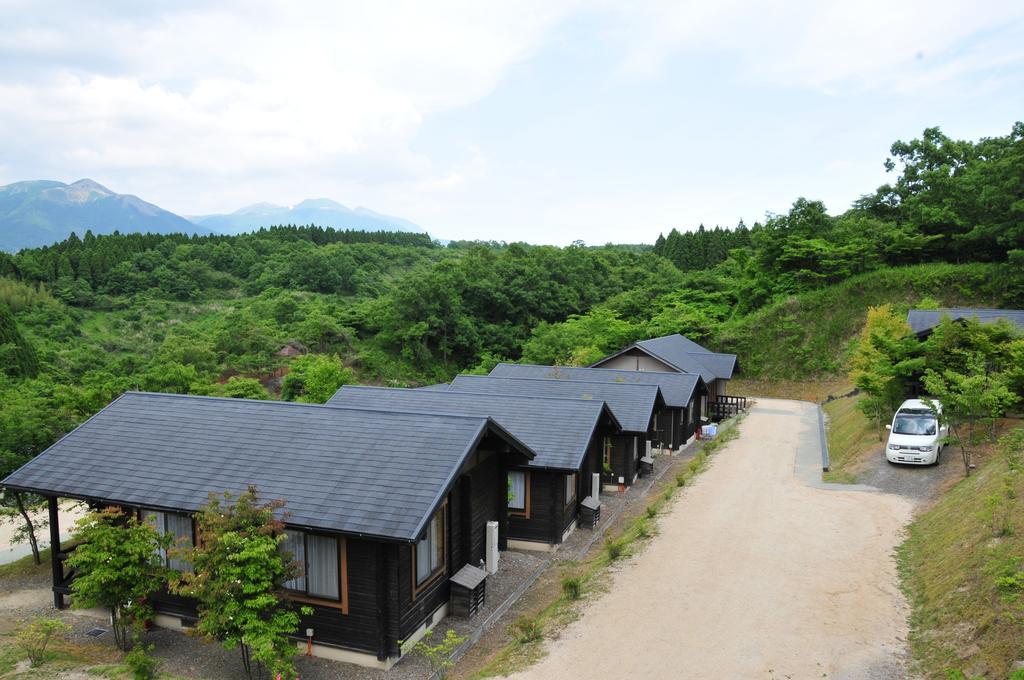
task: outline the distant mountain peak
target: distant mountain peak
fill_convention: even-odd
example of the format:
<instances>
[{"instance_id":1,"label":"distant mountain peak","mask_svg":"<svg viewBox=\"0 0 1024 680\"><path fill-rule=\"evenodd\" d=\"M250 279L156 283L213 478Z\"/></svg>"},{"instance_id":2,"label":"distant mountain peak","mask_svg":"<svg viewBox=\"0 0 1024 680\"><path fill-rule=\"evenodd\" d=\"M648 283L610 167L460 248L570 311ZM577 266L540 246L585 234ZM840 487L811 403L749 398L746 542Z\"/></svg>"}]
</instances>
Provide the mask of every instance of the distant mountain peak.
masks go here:
<instances>
[{"instance_id":1,"label":"distant mountain peak","mask_svg":"<svg viewBox=\"0 0 1024 680\"><path fill-rule=\"evenodd\" d=\"M293 209L299 210L304 209L320 209L339 210L351 212L347 207L331 199L323 198L307 199L294 206Z\"/></svg>"},{"instance_id":2,"label":"distant mountain peak","mask_svg":"<svg viewBox=\"0 0 1024 680\"><path fill-rule=\"evenodd\" d=\"M408 220L383 214L361 207L353 211L337 201L327 198L305 199L294 206L286 207L263 202L247 206L229 214L202 215L189 217L194 223L223 234L238 234L257 230L264 227L289 224L300 225L310 224L342 230L426 232L423 228Z\"/></svg>"},{"instance_id":3,"label":"distant mountain peak","mask_svg":"<svg viewBox=\"0 0 1024 680\"><path fill-rule=\"evenodd\" d=\"M90 179L85 178L65 186L65 190L69 199L75 202L84 202L96 199L102 197L115 196L116 194L102 185Z\"/></svg>"},{"instance_id":4,"label":"distant mountain peak","mask_svg":"<svg viewBox=\"0 0 1024 680\"><path fill-rule=\"evenodd\" d=\"M20 182L0 187L0 250L15 251L24 248L48 245L66 238L73 232L81 235L88 229L98 235L111 233L116 230L125 233L209 233L208 229L197 226L181 217L131 195L118 194L91 179L82 179L70 184L46 180Z\"/></svg>"}]
</instances>

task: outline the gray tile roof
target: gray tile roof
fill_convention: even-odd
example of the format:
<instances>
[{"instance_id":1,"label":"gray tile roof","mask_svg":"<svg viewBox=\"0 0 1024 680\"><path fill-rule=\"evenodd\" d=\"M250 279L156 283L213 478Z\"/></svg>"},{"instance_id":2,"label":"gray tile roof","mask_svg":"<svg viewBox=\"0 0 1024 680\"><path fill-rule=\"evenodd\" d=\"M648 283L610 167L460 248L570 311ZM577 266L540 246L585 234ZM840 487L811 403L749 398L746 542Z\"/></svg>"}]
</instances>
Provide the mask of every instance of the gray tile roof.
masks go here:
<instances>
[{"instance_id":1,"label":"gray tile roof","mask_svg":"<svg viewBox=\"0 0 1024 680\"><path fill-rule=\"evenodd\" d=\"M279 402L128 392L3 481L4 485L76 497L87 497L158 508L194 511L207 502L208 492L238 492L255 483L262 498L283 498L288 524L407 541L416 538L449 487L462 463L489 430L510 441L529 458L533 454L494 422L484 417L408 414Z\"/></svg>"},{"instance_id":2,"label":"gray tile roof","mask_svg":"<svg viewBox=\"0 0 1024 680\"><path fill-rule=\"evenodd\" d=\"M663 400L657 385L599 382L568 381L544 379L514 378L504 378L462 375L455 378L449 390L482 394L501 394L526 396L603 400L619 422L622 430L630 432L646 432L654 410Z\"/></svg>"},{"instance_id":3,"label":"gray tile roof","mask_svg":"<svg viewBox=\"0 0 1024 680\"><path fill-rule=\"evenodd\" d=\"M698 387L703 381L699 374L689 373L638 371L598 368L541 366L520 364L500 363L489 374L494 377L524 378L598 382L631 383L658 385L667 406L678 408L687 407Z\"/></svg>"},{"instance_id":4,"label":"gray tile roof","mask_svg":"<svg viewBox=\"0 0 1024 680\"><path fill-rule=\"evenodd\" d=\"M603 413L610 413L603 401L494 394L480 394L435 390L345 386L329 400L328 405L364 407L383 410L428 413L442 412L490 417L535 452L536 457L529 463L530 467L578 470Z\"/></svg>"},{"instance_id":5,"label":"gray tile roof","mask_svg":"<svg viewBox=\"0 0 1024 680\"><path fill-rule=\"evenodd\" d=\"M702 346L679 334L675 334L661 337L638 341L627 347L594 363L591 367L597 368L604 362L633 348L639 348L658 359L682 372L700 374L706 383L718 379L730 380L737 365L736 355L710 352Z\"/></svg>"},{"instance_id":6,"label":"gray tile roof","mask_svg":"<svg viewBox=\"0 0 1024 680\"><path fill-rule=\"evenodd\" d=\"M947 308L936 310L922 310L916 309L908 311L907 322L915 334L921 334L932 329L939 324L943 316L947 316L954 320L965 319L970 319L983 323L994 323L1000 319L1008 321L1024 332L1024 310L979 309L975 308Z\"/></svg>"},{"instance_id":7,"label":"gray tile roof","mask_svg":"<svg viewBox=\"0 0 1024 680\"><path fill-rule=\"evenodd\" d=\"M639 341L635 344L680 369L690 373L700 373L706 381L717 378L730 380L736 364L736 355L713 353L679 334Z\"/></svg>"}]
</instances>

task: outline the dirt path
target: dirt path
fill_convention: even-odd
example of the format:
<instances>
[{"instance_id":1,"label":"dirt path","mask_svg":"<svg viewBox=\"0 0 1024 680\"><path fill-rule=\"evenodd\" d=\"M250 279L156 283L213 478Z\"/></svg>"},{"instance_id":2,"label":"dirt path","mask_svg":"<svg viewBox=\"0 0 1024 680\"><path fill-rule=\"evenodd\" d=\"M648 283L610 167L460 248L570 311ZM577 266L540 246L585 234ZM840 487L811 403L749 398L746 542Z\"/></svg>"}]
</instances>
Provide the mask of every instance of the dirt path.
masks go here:
<instances>
[{"instance_id":1,"label":"dirt path","mask_svg":"<svg viewBox=\"0 0 1024 680\"><path fill-rule=\"evenodd\" d=\"M819 450L815 406L801 402L762 399L742 424L741 437L719 452L712 465L660 520L660 535L645 552L621 566L608 592L591 602L582 618L564 630L559 640L549 643L548 655L535 666L513 677L527 679L579 677L591 679L618 678L902 678L907 607L898 588L892 553L911 514L912 501L886 493L812 488L794 476L796 453Z\"/></svg>"}]
</instances>

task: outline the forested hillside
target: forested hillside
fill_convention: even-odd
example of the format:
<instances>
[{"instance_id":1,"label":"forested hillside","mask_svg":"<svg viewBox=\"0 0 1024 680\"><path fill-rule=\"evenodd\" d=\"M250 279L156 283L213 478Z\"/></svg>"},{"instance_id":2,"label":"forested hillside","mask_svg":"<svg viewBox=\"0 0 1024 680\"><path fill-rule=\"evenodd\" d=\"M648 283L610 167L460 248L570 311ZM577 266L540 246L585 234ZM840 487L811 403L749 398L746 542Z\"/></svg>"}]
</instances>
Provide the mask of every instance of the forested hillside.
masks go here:
<instances>
[{"instance_id":1,"label":"forested hillside","mask_svg":"<svg viewBox=\"0 0 1024 680\"><path fill-rule=\"evenodd\" d=\"M124 391L129 389L323 401L343 382L414 384L446 379L463 370L486 370L499 360L584 364L637 338L680 332L717 349L737 352L747 375L798 378L840 372L849 342L862 326L867 306L889 301L906 306L929 297L933 303L1024 307L1024 124L1018 122L1008 136L971 142L949 139L936 129L927 129L921 139L893 144L889 161L895 180L867 194L846 212L832 217L821 202L799 198L788 211L747 228L671 231L654 245L548 247L522 244L456 242L443 247L424 234L338 231L316 227L279 227L239 236L138 235L74 236L51 246L0 255L0 448L4 471L18 466Z\"/></svg>"}]
</instances>

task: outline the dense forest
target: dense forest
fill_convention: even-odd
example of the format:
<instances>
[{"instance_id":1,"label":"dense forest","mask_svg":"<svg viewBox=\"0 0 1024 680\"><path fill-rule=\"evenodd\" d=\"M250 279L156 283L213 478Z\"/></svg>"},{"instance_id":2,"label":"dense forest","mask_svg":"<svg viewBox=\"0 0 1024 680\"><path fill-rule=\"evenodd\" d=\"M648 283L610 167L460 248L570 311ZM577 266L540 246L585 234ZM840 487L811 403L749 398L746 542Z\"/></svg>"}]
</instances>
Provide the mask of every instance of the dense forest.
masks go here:
<instances>
[{"instance_id":1,"label":"dense forest","mask_svg":"<svg viewBox=\"0 0 1024 680\"><path fill-rule=\"evenodd\" d=\"M312 226L279 226L236 237L84 233L47 247L0 255L0 476L27 460L124 391L131 389L322 402L340 385L350 381L402 385L447 379L463 370L486 371L499 360L584 364L637 338L680 332L719 350L738 351L747 374L799 378L842 370L843 354L864 320L866 305L887 302L893 294L908 304L929 296L941 303L965 302L1022 307L1024 299L1024 123L1016 123L1009 135L972 142L951 139L933 127L911 142L896 142L886 163L894 181L867 193L842 214L830 215L821 202L800 197L785 214L771 215L750 227L672 230L653 245L549 247L517 243L435 242L424 234L340 231Z\"/></svg>"}]
</instances>

